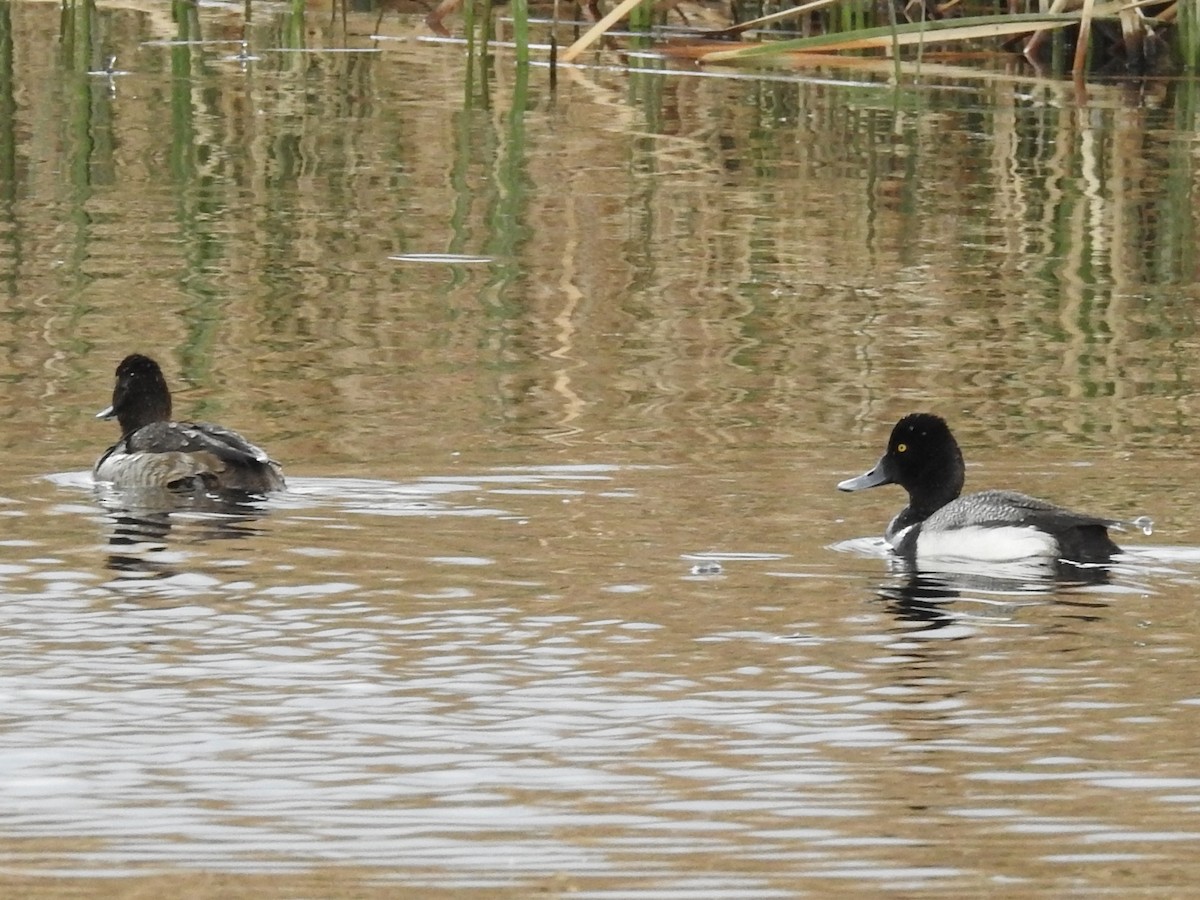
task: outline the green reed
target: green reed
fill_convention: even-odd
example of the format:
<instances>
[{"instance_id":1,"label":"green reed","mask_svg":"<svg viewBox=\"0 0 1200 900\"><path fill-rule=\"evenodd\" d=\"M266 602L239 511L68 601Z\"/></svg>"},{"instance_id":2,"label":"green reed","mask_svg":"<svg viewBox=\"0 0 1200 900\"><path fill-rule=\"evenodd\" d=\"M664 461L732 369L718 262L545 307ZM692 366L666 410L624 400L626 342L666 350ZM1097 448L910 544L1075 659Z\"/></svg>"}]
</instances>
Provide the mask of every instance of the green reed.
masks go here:
<instances>
[{"instance_id":1,"label":"green reed","mask_svg":"<svg viewBox=\"0 0 1200 900\"><path fill-rule=\"evenodd\" d=\"M870 27L875 24L874 19L873 6L870 0L848 0L838 7L837 27L839 31L853 31Z\"/></svg>"},{"instance_id":2,"label":"green reed","mask_svg":"<svg viewBox=\"0 0 1200 900\"><path fill-rule=\"evenodd\" d=\"M527 67L529 62L529 34L528 11L528 0L512 0L511 8L513 25L513 38L515 45L516 62L519 67Z\"/></svg>"},{"instance_id":3,"label":"green reed","mask_svg":"<svg viewBox=\"0 0 1200 900\"><path fill-rule=\"evenodd\" d=\"M1178 52L1184 71L1192 75L1200 69L1200 0L1179 0L1177 22L1176 37Z\"/></svg>"},{"instance_id":4,"label":"green reed","mask_svg":"<svg viewBox=\"0 0 1200 900\"><path fill-rule=\"evenodd\" d=\"M643 2L632 10L629 16L629 27L630 31L648 31L652 28L653 22L653 2Z\"/></svg>"}]
</instances>

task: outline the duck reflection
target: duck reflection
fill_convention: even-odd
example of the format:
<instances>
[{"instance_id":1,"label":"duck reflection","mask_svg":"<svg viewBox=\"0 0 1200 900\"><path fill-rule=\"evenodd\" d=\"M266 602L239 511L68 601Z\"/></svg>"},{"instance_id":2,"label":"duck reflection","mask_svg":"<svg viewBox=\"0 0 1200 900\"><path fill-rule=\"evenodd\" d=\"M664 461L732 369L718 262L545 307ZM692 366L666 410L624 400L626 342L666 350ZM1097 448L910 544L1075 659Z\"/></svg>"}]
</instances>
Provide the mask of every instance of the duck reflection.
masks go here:
<instances>
[{"instance_id":1,"label":"duck reflection","mask_svg":"<svg viewBox=\"0 0 1200 900\"><path fill-rule=\"evenodd\" d=\"M1046 565L1034 565L978 567L970 571L925 571L897 564L891 580L879 586L878 593L889 611L901 622L919 624L918 630L929 630L963 622L963 616L950 607L950 602L968 597L985 600L997 613L1006 615L1024 601L1055 594L1065 589L1096 586L1109 583L1111 573L1108 565L1085 565L1059 561Z\"/></svg>"},{"instance_id":2,"label":"duck reflection","mask_svg":"<svg viewBox=\"0 0 1200 900\"><path fill-rule=\"evenodd\" d=\"M245 492L178 492L160 488L115 488L111 484L97 483L94 494L112 524L108 543L110 550L106 564L109 569L144 576L168 577L180 573L180 560L168 552L172 544L242 539L262 533L254 523L267 515L265 500L261 494Z\"/></svg>"}]
</instances>

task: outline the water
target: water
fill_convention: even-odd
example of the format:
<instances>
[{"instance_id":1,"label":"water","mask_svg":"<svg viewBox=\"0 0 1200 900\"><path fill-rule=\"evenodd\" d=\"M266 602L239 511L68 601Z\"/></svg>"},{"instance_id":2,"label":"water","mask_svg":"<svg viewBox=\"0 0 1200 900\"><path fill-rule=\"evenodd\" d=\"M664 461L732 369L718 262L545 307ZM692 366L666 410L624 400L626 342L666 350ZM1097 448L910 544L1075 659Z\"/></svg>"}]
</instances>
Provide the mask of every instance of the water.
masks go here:
<instances>
[{"instance_id":1,"label":"water","mask_svg":"<svg viewBox=\"0 0 1200 900\"><path fill-rule=\"evenodd\" d=\"M1143 544L1104 585L957 586L952 576L911 581L869 551L766 536L764 523L724 525L726 543L714 550L712 528L688 521L678 483L688 470L587 465L465 471L398 482L302 478L254 515L183 511L138 534L128 513L96 507L83 472L33 484L4 546L4 782L11 860L22 839L65 842L35 862L55 872L132 876L160 869L301 875L316 866L349 866L368 881L463 887L547 886L560 876L578 891L751 896L874 884L953 894L972 889L1087 883L1086 872L1134 863L1127 885L1188 853L1198 793L1190 736L1195 713L1192 592L1200 555ZM721 575L694 576L694 560L720 561ZM731 496L755 496L752 475L736 479Z\"/></svg>"},{"instance_id":2,"label":"water","mask_svg":"<svg viewBox=\"0 0 1200 900\"><path fill-rule=\"evenodd\" d=\"M564 71L554 97L537 69L523 86L499 56L483 103L464 110L461 49L418 41L419 23L389 16L382 30L411 39L371 44L374 13L351 19L350 37L310 20L307 53L280 53L290 31L265 12L242 59L239 11L203 10L203 45L176 44L177 27L146 12L103 10L90 55L59 54L59 8L18 2L1 16L13 60L3 157L0 478L0 886L13 896L145 893L252 896L428 894L746 897L879 893L1000 896L1187 893L1197 879L1200 540L1192 423L1197 392L1191 144L1185 87L1094 87L1082 109L1067 85L994 79L930 84L897 95L859 72L750 78L586 68ZM1156 528L1118 537L1128 551L1112 569L1067 582L1029 571L903 572L889 563L877 537L903 500L896 488L844 496L834 485L872 466L897 416L918 408L947 415L967 455L968 489L1007 486ZM180 505L93 489L87 469L115 434L91 415L107 404L115 362L135 348L162 360L180 413L243 429L285 464L290 489L260 505Z\"/></svg>"}]
</instances>

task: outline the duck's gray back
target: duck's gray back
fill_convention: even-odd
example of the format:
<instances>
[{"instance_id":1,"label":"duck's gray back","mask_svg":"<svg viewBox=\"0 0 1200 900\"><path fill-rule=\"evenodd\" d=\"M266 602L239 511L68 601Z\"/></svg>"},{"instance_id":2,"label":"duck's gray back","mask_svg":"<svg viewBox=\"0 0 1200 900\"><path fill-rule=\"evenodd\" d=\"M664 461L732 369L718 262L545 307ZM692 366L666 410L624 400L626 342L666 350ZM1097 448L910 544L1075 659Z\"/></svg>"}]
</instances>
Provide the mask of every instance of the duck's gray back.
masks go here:
<instances>
[{"instance_id":1,"label":"duck's gray back","mask_svg":"<svg viewBox=\"0 0 1200 900\"><path fill-rule=\"evenodd\" d=\"M965 495L944 506L932 514L923 524L923 530L947 530L975 526L998 525L1025 525L1056 532L1062 529L1083 526L1111 527L1121 524L1116 520L1079 513L1021 493L1001 490L990 490Z\"/></svg>"}]
</instances>

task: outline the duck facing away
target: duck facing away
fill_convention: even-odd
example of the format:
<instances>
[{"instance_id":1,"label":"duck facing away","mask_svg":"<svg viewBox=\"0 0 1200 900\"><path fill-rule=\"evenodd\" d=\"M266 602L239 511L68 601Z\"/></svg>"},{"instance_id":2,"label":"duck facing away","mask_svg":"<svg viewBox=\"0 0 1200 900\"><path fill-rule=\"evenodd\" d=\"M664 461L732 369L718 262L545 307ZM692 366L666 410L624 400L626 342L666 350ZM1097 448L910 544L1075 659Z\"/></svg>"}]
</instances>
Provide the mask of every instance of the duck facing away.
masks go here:
<instances>
[{"instance_id":1,"label":"duck facing away","mask_svg":"<svg viewBox=\"0 0 1200 900\"><path fill-rule=\"evenodd\" d=\"M153 487L181 491L239 491L261 493L285 488L282 468L261 449L233 431L214 424L171 421L172 398L158 363L146 356L132 353L117 366L111 406L97 414L98 419L118 419L122 437L101 456L93 468L94 480L111 482L118 487Z\"/></svg>"},{"instance_id":2,"label":"duck facing away","mask_svg":"<svg viewBox=\"0 0 1200 900\"><path fill-rule=\"evenodd\" d=\"M905 416L894 426L885 452L874 469L836 485L841 491L854 491L895 483L907 490L910 502L888 524L884 537L898 555L909 559L952 558L999 562L1040 559L1072 563L1106 563L1121 550L1108 535L1108 528L1122 529L1126 522L1072 511L1043 500L1012 491L991 490L960 496L966 475L961 450L944 420L934 415L921 413ZM1134 523L1148 532L1149 521L1140 519Z\"/></svg>"}]
</instances>

